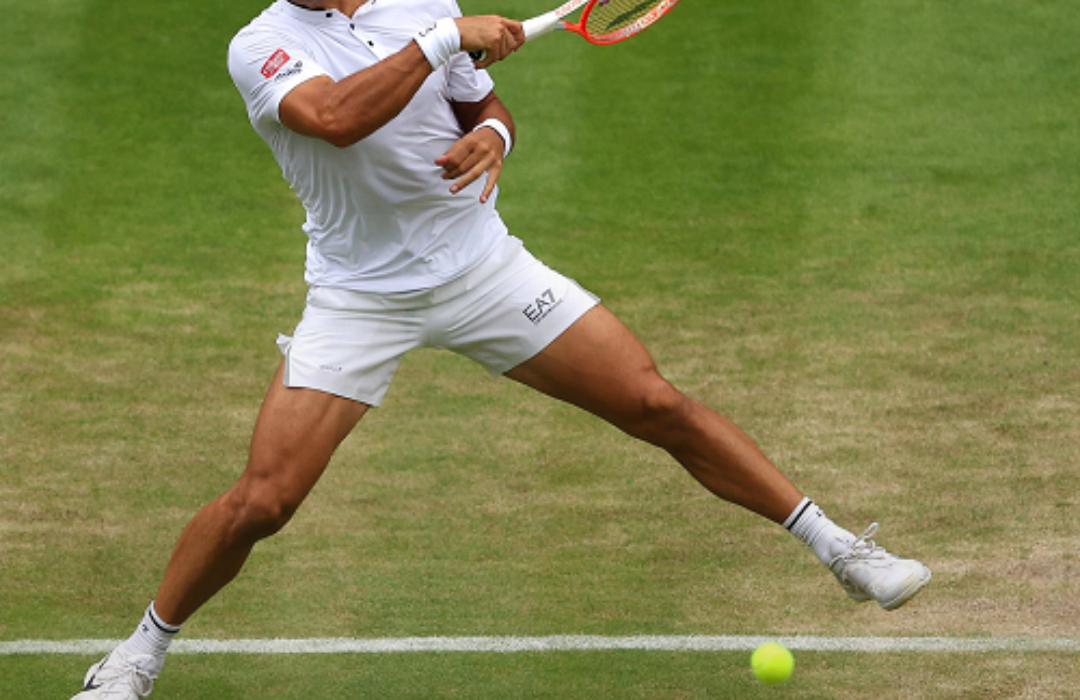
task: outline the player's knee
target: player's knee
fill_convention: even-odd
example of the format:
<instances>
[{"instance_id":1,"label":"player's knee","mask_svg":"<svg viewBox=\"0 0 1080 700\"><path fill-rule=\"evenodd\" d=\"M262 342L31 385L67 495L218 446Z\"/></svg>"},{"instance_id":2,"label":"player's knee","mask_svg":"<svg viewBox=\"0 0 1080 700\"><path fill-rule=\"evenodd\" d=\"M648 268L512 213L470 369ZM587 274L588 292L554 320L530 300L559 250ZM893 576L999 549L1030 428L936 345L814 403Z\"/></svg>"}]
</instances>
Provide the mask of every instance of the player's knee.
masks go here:
<instances>
[{"instance_id":1,"label":"player's knee","mask_svg":"<svg viewBox=\"0 0 1080 700\"><path fill-rule=\"evenodd\" d=\"M294 515L299 505L294 499L289 498L286 492L268 481L264 480L256 483L239 484L230 493L229 503L231 537L237 541L252 542L272 536L282 529Z\"/></svg>"},{"instance_id":2,"label":"player's knee","mask_svg":"<svg viewBox=\"0 0 1080 700\"><path fill-rule=\"evenodd\" d=\"M659 446L664 447L678 439L678 435L685 426L690 404L689 399L664 379L658 376L649 382L642 392L638 402L637 412L638 418L635 433L638 437Z\"/></svg>"}]
</instances>

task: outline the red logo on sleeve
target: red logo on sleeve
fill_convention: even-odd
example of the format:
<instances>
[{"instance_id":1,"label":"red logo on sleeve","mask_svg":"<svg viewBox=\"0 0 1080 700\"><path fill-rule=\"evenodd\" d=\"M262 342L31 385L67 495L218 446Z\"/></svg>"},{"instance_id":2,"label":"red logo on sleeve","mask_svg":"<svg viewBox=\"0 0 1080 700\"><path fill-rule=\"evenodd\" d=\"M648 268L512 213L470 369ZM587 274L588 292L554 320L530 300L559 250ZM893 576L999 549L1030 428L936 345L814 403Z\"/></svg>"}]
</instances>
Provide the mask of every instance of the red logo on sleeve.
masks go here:
<instances>
[{"instance_id":1,"label":"red logo on sleeve","mask_svg":"<svg viewBox=\"0 0 1080 700\"><path fill-rule=\"evenodd\" d=\"M278 49L266 62L261 69L261 74L268 79L274 76L290 59L289 55L282 49Z\"/></svg>"}]
</instances>

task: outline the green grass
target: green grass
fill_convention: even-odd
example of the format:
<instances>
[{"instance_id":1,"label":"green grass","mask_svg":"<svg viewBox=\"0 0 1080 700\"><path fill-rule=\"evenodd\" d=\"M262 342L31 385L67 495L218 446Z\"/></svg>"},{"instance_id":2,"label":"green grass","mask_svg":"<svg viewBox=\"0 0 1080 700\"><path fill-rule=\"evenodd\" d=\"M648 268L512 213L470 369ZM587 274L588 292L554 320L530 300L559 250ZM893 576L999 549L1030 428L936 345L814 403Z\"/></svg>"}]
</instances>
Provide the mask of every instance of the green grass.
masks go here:
<instances>
[{"instance_id":1,"label":"green grass","mask_svg":"<svg viewBox=\"0 0 1080 700\"><path fill-rule=\"evenodd\" d=\"M968 699L1037 697L1055 700L1074 697L1073 688L1060 686L1059 679L1074 677L1075 654L1038 657L1039 674L1033 674L1033 658L997 654L973 658L962 655L927 656L910 654L851 656L809 653L799 654L794 679L783 687L767 687L753 680L743 655L702 653L673 653L596 652L525 655L318 656L288 662L281 657L242 656L175 657L152 696L201 700L229 700L265 696L283 700L344 697L414 699L496 698L502 700L558 700L587 697L676 700L723 698L821 700L849 697ZM32 697L68 697L72 679L56 675L57 663L40 659L18 660L0 659L0 671L37 676Z\"/></svg>"},{"instance_id":2,"label":"green grass","mask_svg":"<svg viewBox=\"0 0 1080 700\"><path fill-rule=\"evenodd\" d=\"M595 291L644 338L669 379L737 421L838 520L854 529L880 518L884 545L925 559L936 572L932 588L897 614L849 604L826 573L778 529L710 498L665 458L595 420L487 376L463 359L430 351L407 357L383 408L366 417L302 512L283 534L259 548L243 576L189 624L186 637L611 634L1076 635L1080 581L1080 368L1080 126L1080 24L1069 2L782 1L684 2L655 29L625 45L598 50L569 35L542 39L492 72L518 124L519 142L502 180L500 208L511 229L545 260ZM241 466L259 402L278 359L273 337L295 324L303 304L301 212L267 150L251 130L223 65L228 38L263 6L254 0L208 10L193 3L1 2L0 42L11 48L0 100L0 346L0 640L117 637L127 633L154 590L174 538L195 509L230 484ZM1075 654L849 655L801 652L795 684L777 692L750 683L743 654L624 653L367 657L175 657L154 697L273 697L640 698L1066 698L1080 683ZM76 657L0 657L0 674L15 697L67 697L90 660ZM543 9L523 0L464 1L464 10L524 17Z\"/></svg>"}]
</instances>

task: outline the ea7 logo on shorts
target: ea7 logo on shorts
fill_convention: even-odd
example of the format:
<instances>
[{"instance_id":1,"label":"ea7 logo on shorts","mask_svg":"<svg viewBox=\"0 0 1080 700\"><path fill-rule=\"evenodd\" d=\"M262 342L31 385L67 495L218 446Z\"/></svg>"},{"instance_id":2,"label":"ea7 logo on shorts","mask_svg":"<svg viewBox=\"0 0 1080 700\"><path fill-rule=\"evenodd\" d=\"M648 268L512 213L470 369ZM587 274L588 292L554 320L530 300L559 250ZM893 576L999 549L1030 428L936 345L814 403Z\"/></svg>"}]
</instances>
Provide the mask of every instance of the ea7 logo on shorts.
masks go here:
<instances>
[{"instance_id":1,"label":"ea7 logo on shorts","mask_svg":"<svg viewBox=\"0 0 1080 700\"><path fill-rule=\"evenodd\" d=\"M542 293L533 303L525 307L522 312L534 325L538 324L545 318L561 303L562 299L557 299L550 288Z\"/></svg>"},{"instance_id":2,"label":"ea7 logo on shorts","mask_svg":"<svg viewBox=\"0 0 1080 700\"><path fill-rule=\"evenodd\" d=\"M266 62L261 69L261 74L268 79L274 76L290 59L289 55L282 49L278 49Z\"/></svg>"}]
</instances>

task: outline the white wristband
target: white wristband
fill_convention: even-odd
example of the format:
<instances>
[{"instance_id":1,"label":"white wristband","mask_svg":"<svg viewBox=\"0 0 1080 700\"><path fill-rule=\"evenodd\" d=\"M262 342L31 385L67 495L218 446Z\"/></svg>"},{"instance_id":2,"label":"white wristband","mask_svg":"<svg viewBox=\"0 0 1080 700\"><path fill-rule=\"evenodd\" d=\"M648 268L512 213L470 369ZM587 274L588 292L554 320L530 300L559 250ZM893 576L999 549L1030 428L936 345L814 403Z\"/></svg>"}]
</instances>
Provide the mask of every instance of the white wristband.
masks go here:
<instances>
[{"instance_id":1,"label":"white wristband","mask_svg":"<svg viewBox=\"0 0 1080 700\"><path fill-rule=\"evenodd\" d=\"M492 129L497 132L504 142L504 159L511 153L513 145L512 139L508 127L502 121L496 118L488 118L476 126L473 130L474 132L482 128L487 127Z\"/></svg>"},{"instance_id":2,"label":"white wristband","mask_svg":"<svg viewBox=\"0 0 1080 700\"><path fill-rule=\"evenodd\" d=\"M460 42L461 38L456 22L451 18L444 18L416 34L415 40L425 55L434 70L438 70L455 54L461 51Z\"/></svg>"}]
</instances>

